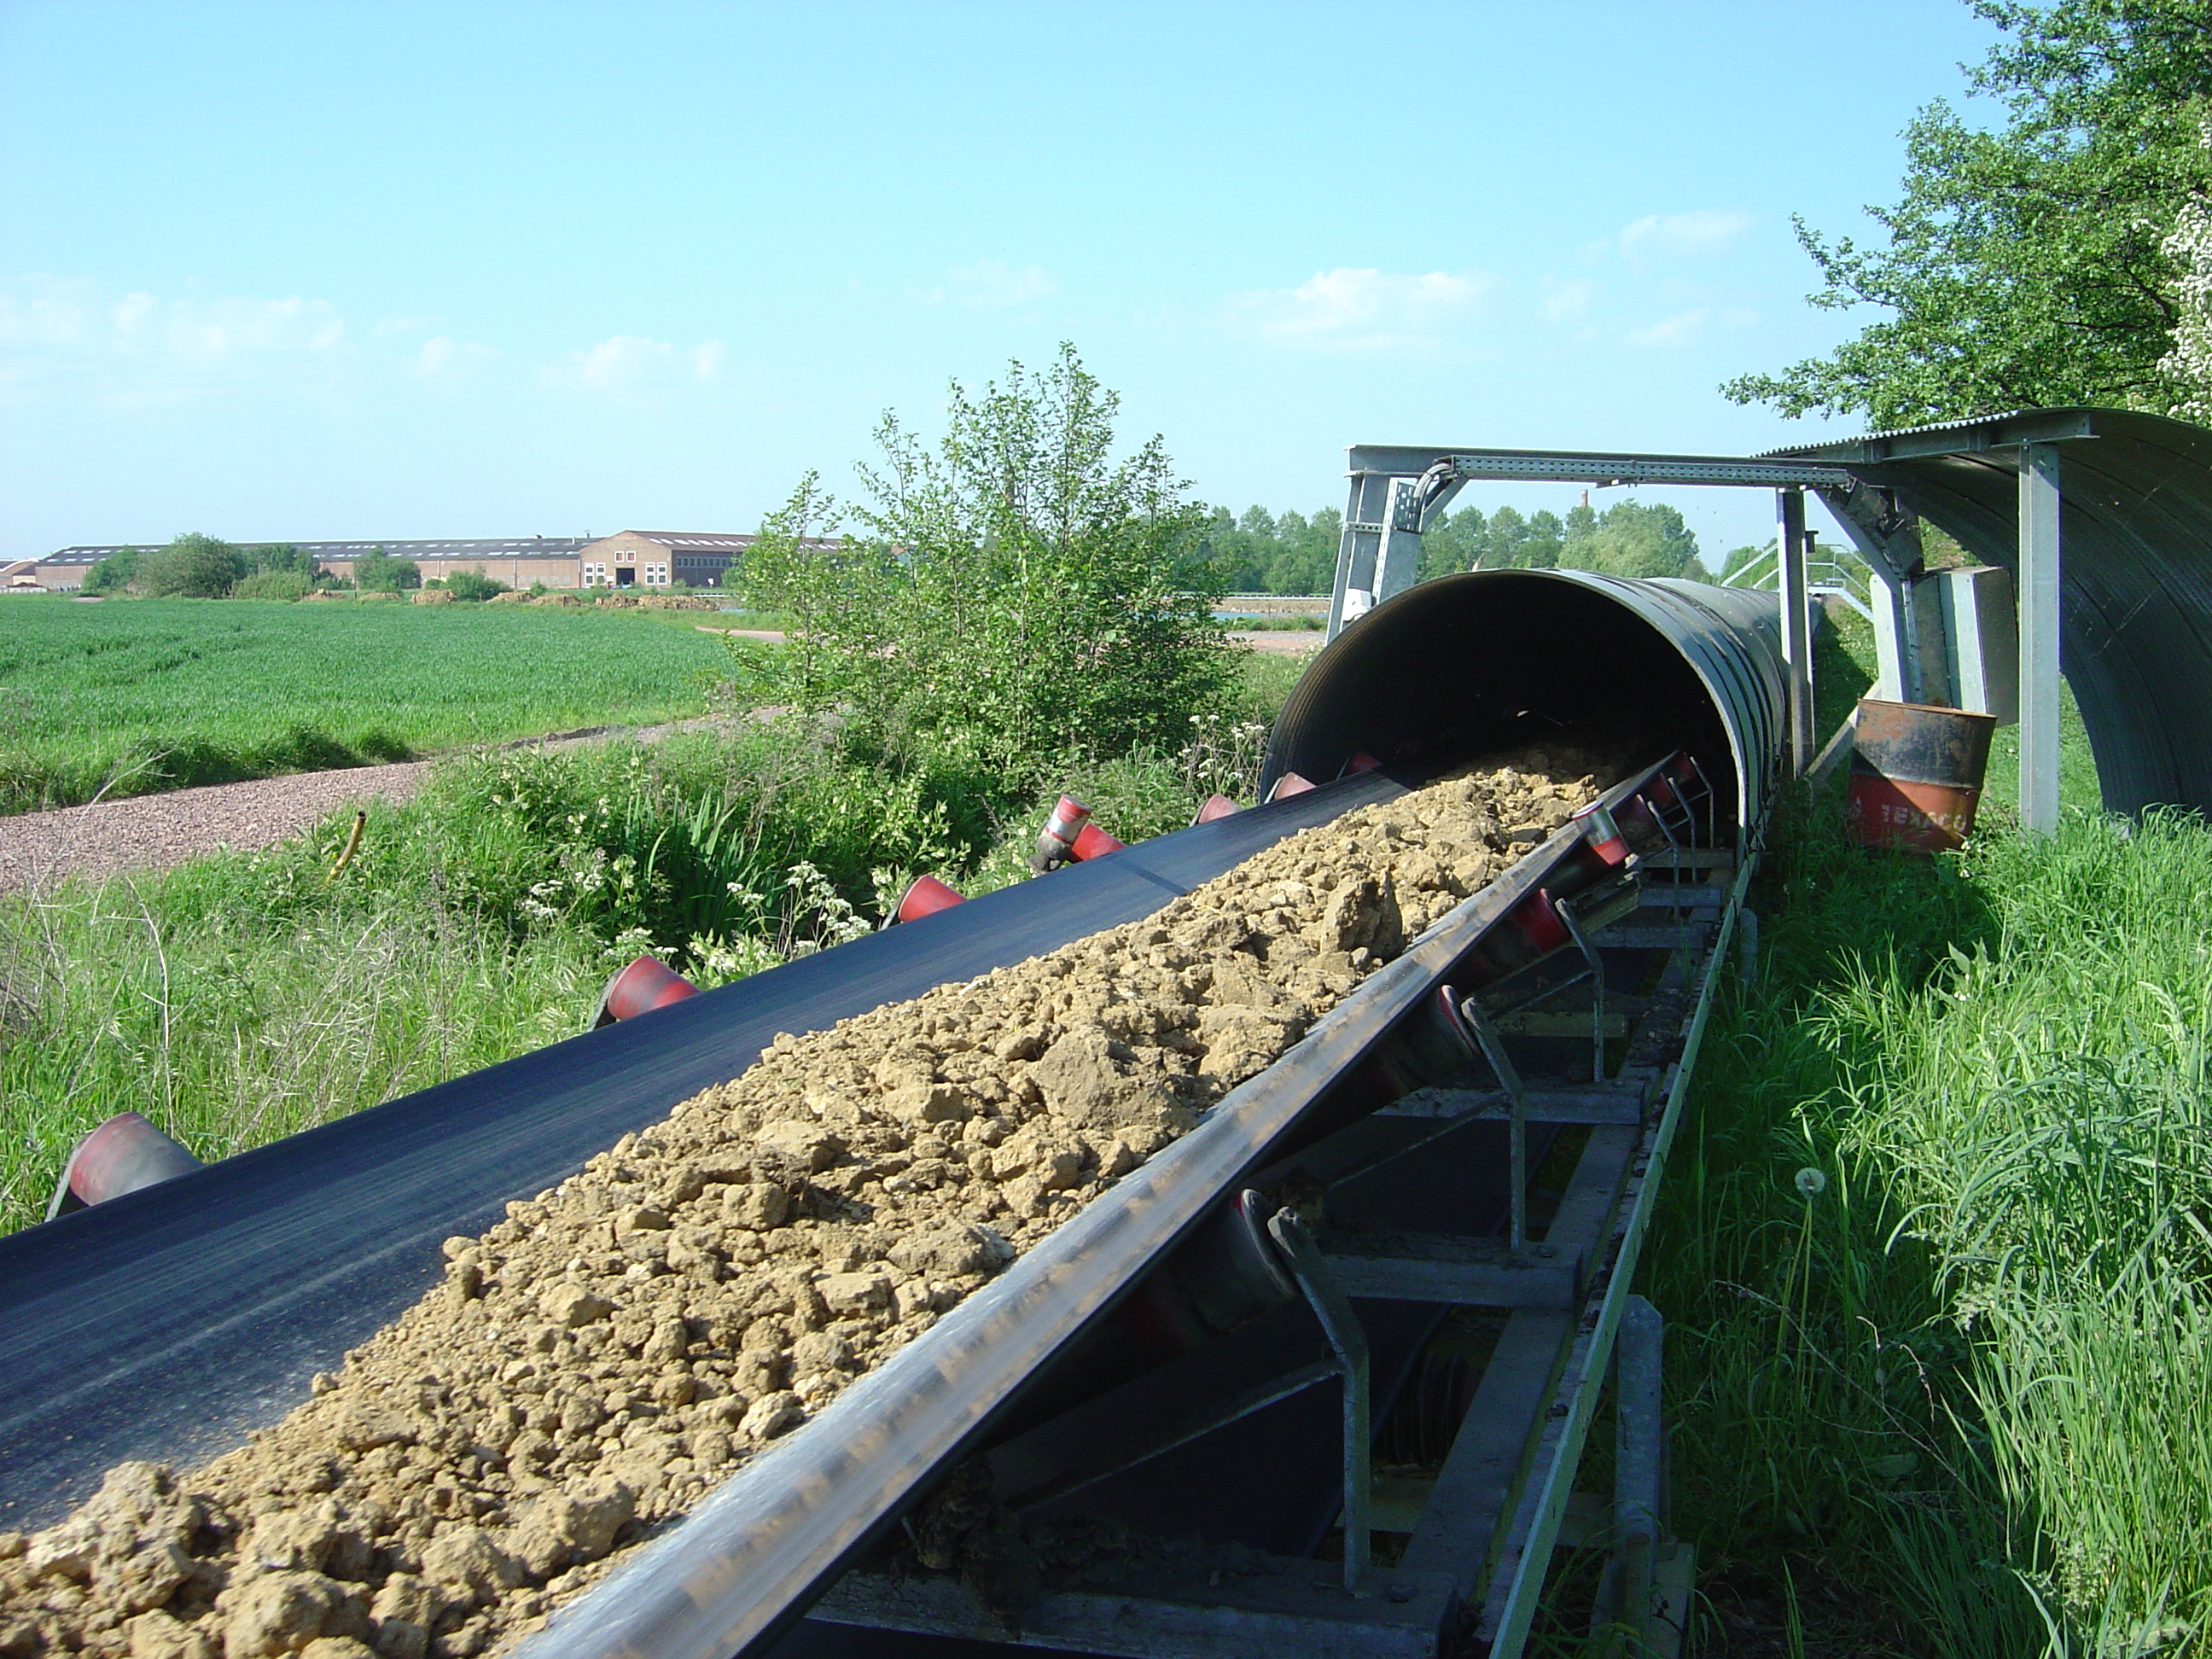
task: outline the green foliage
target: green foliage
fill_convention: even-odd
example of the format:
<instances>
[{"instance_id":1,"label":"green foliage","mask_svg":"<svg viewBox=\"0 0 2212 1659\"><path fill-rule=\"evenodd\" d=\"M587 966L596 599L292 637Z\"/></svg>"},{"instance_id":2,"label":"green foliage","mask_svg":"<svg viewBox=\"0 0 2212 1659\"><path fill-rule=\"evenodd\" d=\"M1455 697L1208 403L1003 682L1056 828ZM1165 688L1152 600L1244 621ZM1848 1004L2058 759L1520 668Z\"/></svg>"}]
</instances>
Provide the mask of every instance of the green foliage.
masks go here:
<instances>
[{"instance_id":1,"label":"green foliage","mask_svg":"<svg viewBox=\"0 0 2212 1659\"><path fill-rule=\"evenodd\" d=\"M1200 538L1202 520L1157 438L1115 459L1116 398L1065 345L1050 368L1034 375L1017 363L978 396L953 385L944 437L927 447L889 414L878 428L878 460L860 469L866 499L852 512L853 534L825 541L845 520L811 475L763 531L737 580L747 603L787 614L790 644L776 663L783 699L808 710L842 709L858 738L897 764L935 755L1012 777L1064 750L1110 754L1176 743L1190 714L1219 698L1234 673L1234 654L1209 617L1221 580ZM739 642L733 648L741 673L757 673L763 660Z\"/></svg>"},{"instance_id":2,"label":"green foliage","mask_svg":"<svg viewBox=\"0 0 2212 1659\"><path fill-rule=\"evenodd\" d=\"M138 568L145 556L140 549L124 548L97 561L87 571L82 591L93 595L123 592L135 580Z\"/></svg>"},{"instance_id":3,"label":"green foliage","mask_svg":"<svg viewBox=\"0 0 2212 1659\"><path fill-rule=\"evenodd\" d=\"M255 571L240 580L231 590L229 597L239 599L296 601L305 597L311 585L308 576L296 570L280 568L264 568Z\"/></svg>"},{"instance_id":4,"label":"green foliage","mask_svg":"<svg viewBox=\"0 0 2212 1659\"><path fill-rule=\"evenodd\" d=\"M611 722L642 723L702 712L708 674L721 659L711 638L691 629L642 625L637 616L530 607L374 605L213 606L150 599L128 605L19 606L0 642L0 676L9 719L0 731L0 811L17 811L198 784L410 757L424 750Z\"/></svg>"},{"instance_id":5,"label":"green foliage","mask_svg":"<svg viewBox=\"0 0 2212 1659\"><path fill-rule=\"evenodd\" d=\"M1745 374L1722 388L1735 402L1769 402L1786 415L1864 411L1878 427L1894 427L2033 405L2108 404L2163 409L2174 393L2161 370L2177 319L2174 255L2164 246L2185 207L2205 201L2212 172L2198 130L2212 94L2212 35L2200 0L2063 0L2047 7L1979 0L1976 10L2011 33L1972 75L1972 91L2000 100L2006 118L1993 131L1966 122L1940 100L1923 111L1907 131L1908 169L1899 204L1869 210L1885 234L1874 246L1825 236L1798 222L1798 235L1824 281L1810 303L1837 311L1869 304L1887 312L1826 358L1804 360L1778 374Z\"/></svg>"},{"instance_id":6,"label":"green foliage","mask_svg":"<svg viewBox=\"0 0 2212 1659\"><path fill-rule=\"evenodd\" d=\"M419 568L413 560L392 558L379 546L353 561L350 573L355 586L363 592L397 592L421 586L422 580Z\"/></svg>"},{"instance_id":7,"label":"green foliage","mask_svg":"<svg viewBox=\"0 0 2212 1659\"><path fill-rule=\"evenodd\" d=\"M1330 592L1341 534L1341 514L1334 507L1322 508L1310 518L1293 510L1277 516L1255 505L1239 519L1224 507L1213 508L1202 533L1205 555L1220 566L1225 592L1309 595Z\"/></svg>"},{"instance_id":8,"label":"green foliage","mask_svg":"<svg viewBox=\"0 0 2212 1659\"><path fill-rule=\"evenodd\" d=\"M453 573L445 580L444 586L460 601L471 602L486 600L499 593L511 591L508 585L475 571L464 569Z\"/></svg>"},{"instance_id":9,"label":"green foliage","mask_svg":"<svg viewBox=\"0 0 2212 1659\"><path fill-rule=\"evenodd\" d=\"M217 599L228 597L238 581L248 574L252 568L245 554L234 545L200 533L188 533L177 536L171 544L143 557L136 573L137 585L153 596Z\"/></svg>"}]
</instances>

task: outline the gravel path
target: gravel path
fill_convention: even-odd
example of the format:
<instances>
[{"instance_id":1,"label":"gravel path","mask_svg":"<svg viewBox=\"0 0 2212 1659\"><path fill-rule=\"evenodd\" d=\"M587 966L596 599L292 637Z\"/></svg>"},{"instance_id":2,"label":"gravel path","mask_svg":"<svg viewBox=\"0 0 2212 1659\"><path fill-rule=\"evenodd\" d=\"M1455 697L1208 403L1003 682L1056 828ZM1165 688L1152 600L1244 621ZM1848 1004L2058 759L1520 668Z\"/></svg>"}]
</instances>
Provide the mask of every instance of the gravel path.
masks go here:
<instances>
[{"instance_id":1,"label":"gravel path","mask_svg":"<svg viewBox=\"0 0 2212 1659\"><path fill-rule=\"evenodd\" d=\"M402 801L416 793L433 763L426 761L296 775L101 802L82 806L0 817L0 891L46 887L71 874L101 878L131 870L166 868L224 846L237 849L261 848L301 832L335 809L370 798Z\"/></svg>"},{"instance_id":2,"label":"gravel path","mask_svg":"<svg viewBox=\"0 0 2212 1659\"><path fill-rule=\"evenodd\" d=\"M301 833L334 810L372 799L403 802L417 792L434 760L284 775L227 785L207 786L33 813L0 817L0 892L47 887L72 874L99 879L131 871L165 869L224 847L237 850L261 848ZM648 744L674 732L726 723L712 716L641 728L592 727L504 746L563 748L625 735Z\"/></svg>"}]
</instances>

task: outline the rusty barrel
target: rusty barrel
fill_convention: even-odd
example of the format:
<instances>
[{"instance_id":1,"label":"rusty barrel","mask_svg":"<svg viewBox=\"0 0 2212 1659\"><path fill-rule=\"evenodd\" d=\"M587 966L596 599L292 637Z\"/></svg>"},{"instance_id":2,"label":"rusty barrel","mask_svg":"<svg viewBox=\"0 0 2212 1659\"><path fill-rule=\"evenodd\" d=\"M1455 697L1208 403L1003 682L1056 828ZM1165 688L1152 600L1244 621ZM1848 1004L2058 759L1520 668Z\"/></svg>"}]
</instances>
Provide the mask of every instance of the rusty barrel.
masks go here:
<instances>
[{"instance_id":1,"label":"rusty barrel","mask_svg":"<svg viewBox=\"0 0 2212 1659\"><path fill-rule=\"evenodd\" d=\"M1948 708L1868 699L1859 702L1846 803L1846 822L1861 845L1926 852L1956 849L1972 827L1996 720L1993 716Z\"/></svg>"}]
</instances>

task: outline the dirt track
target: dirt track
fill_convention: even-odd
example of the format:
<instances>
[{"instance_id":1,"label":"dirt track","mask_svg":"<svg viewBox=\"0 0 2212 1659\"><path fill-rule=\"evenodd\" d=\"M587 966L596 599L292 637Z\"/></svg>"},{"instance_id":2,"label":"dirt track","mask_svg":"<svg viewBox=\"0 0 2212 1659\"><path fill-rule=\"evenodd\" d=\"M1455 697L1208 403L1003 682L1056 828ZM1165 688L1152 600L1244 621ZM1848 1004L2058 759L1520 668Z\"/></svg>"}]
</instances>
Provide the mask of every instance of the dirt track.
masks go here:
<instances>
[{"instance_id":1,"label":"dirt track","mask_svg":"<svg viewBox=\"0 0 2212 1659\"><path fill-rule=\"evenodd\" d=\"M45 887L74 874L97 879L131 871L167 868L222 848L245 850L266 847L305 831L332 811L368 799L404 801L419 789L434 760L301 774L187 789L0 818L0 892ZM526 741L556 749L626 735L649 743L674 732L719 724L711 717L642 728L591 728Z\"/></svg>"}]
</instances>

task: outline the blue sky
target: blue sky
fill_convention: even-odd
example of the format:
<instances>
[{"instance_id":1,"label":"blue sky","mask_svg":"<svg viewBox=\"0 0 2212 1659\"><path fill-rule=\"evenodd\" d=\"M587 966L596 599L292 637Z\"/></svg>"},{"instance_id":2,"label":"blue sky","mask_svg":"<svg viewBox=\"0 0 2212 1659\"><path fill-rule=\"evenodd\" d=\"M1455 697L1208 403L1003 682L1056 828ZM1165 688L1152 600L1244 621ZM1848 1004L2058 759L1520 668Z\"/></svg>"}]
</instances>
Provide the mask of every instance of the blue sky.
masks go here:
<instances>
[{"instance_id":1,"label":"blue sky","mask_svg":"<svg viewBox=\"0 0 2212 1659\"><path fill-rule=\"evenodd\" d=\"M1127 434L1160 434L1200 495L1236 507L1340 505L1344 447L1353 441L1754 451L1823 429L1725 404L1718 381L1825 349L1852 324L1802 304L1812 279L1788 220L1860 230L1862 204L1895 198L1905 123L1995 37L1954 0L1836 3L780 7L0 3L0 556L201 530L242 540L750 529L810 466L843 489L883 409L933 430L948 377L976 383L1070 338L1122 402ZM1771 499L1720 491L1672 494L1713 551L1767 533ZM1461 500L1562 505L1562 491L1503 485Z\"/></svg>"}]
</instances>

